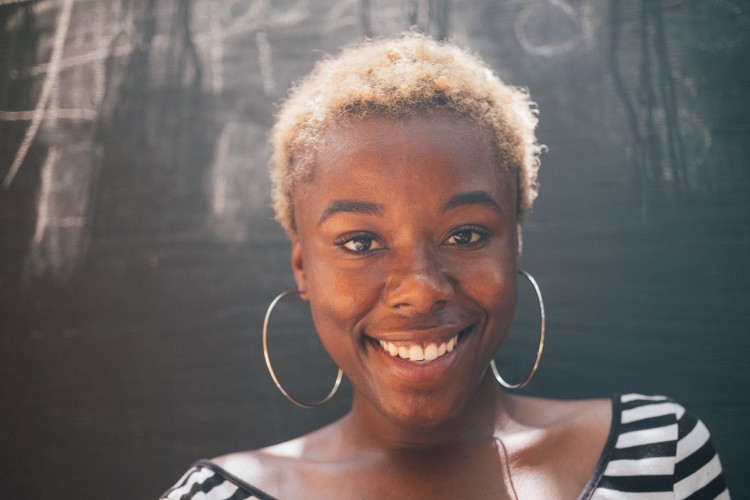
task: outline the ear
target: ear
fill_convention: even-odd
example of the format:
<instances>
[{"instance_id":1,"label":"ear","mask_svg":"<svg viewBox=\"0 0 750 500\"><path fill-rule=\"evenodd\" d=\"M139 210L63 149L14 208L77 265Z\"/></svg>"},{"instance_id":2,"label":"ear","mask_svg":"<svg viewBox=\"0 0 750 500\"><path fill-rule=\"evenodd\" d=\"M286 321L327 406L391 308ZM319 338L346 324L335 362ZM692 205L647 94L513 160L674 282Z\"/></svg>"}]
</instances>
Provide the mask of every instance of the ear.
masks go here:
<instances>
[{"instance_id":1,"label":"ear","mask_svg":"<svg viewBox=\"0 0 750 500\"><path fill-rule=\"evenodd\" d=\"M517 236L517 258L520 258L522 254L523 248L523 247L522 225L519 223L516 224Z\"/></svg>"},{"instance_id":2,"label":"ear","mask_svg":"<svg viewBox=\"0 0 750 500\"><path fill-rule=\"evenodd\" d=\"M296 236L292 238L291 245L291 265L298 290L301 290L300 297L301 299L306 301L308 300L307 291L307 286L302 252L299 240Z\"/></svg>"}]
</instances>

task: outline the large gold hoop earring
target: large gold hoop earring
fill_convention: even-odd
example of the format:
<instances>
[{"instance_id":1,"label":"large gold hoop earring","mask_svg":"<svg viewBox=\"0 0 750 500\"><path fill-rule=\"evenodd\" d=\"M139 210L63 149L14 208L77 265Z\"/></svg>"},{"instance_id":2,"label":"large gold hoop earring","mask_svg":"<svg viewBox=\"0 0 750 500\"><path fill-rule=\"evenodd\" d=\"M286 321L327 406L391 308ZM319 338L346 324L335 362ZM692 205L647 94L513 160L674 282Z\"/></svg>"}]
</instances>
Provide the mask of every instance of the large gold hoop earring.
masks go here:
<instances>
[{"instance_id":1,"label":"large gold hoop earring","mask_svg":"<svg viewBox=\"0 0 750 500\"><path fill-rule=\"evenodd\" d=\"M333 387L329 394L323 399L317 402L311 403L302 402L291 395L286 391L279 381L272 367L268 350L268 345L267 341L268 333L268 327L273 309L279 301L288 296L303 293L298 290L287 290L275 297L269 306L266 313L264 321L262 334L263 350L265 360L268 371L274 383L278 389L289 401L298 406L304 408L313 408L321 406L330 401L337 391L343 378L343 372L339 367L337 378Z\"/></svg>"},{"instance_id":2,"label":"large gold hoop earring","mask_svg":"<svg viewBox=\"0 0 750 500\"><path fill-rule=\"evenodd\" d=\"M519 274L527 278L532 285L536 293L539 305L541 321L540 336L540 340L535 361L532 369L525 379L517 384L511 384L505 381L500 374L493 359L490 364L496 380L504 387L510 389L519 389L524 387L528 384L535 374L539 365L543 350L545 338L545 311L541 291L535 279L528 273L522 270L518 270Z\"/></svg>"}]
</instances>

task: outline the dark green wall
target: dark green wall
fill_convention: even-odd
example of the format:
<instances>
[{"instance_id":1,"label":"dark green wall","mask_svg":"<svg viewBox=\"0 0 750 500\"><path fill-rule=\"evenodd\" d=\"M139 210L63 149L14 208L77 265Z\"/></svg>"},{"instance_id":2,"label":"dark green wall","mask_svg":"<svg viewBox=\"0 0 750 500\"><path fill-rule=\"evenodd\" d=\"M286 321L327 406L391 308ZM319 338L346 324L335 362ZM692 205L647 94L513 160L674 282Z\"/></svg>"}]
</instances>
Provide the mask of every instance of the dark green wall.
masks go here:
<instances>
[{"instance_id":1,"label":"dark green wall","mask_svg":"<svg viewBox=\"0 0 750 500\"><path fill-rule=\"evenodd\" d=\"M0 498L155 498L195 459L265 445L307 431L346 411L349 387L324 409L306 412L292 407L277 393L264 369L259 330L268 301L292 283L285 237L272 220L264 166L269 154L264 142L276 100L323 55L367 34L393 33L415 24L436 36L447 35L482 55L506 81L528 87L541 110L540 139L550 149L543 159L541 196L525 228L523 266L538 278L548 306L548 341L540 372L526 393L561 398L603 397L618 391L670 394L703 419L713 432L735 498L750 496L746 451L750 438L749 308L750 292L749 102L750 4L745 1L412 0L307 0L126 0L113 1L0 2L0 172L6 183L0 194ZM280 375L300 397L325 394L336 373L304 321L304 310L286 305L296 328L272 338ZM499 358L510 378L529 367L535 338L532 293L522 288L519 324Z\"/></svg>"}]
</instances>

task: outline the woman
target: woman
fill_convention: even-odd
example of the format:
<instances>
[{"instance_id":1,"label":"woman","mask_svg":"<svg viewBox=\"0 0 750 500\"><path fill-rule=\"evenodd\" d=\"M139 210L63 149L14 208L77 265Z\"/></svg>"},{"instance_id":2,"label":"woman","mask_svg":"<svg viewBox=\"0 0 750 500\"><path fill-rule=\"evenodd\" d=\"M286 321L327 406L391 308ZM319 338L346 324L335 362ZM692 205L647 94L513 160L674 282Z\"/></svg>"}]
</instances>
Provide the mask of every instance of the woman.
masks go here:
<instances>
[{"instance_id":1,"label":"woman","mask_svg":"<svg viewBox=\"0 0 750 500\"><path fill-rule=\"evenodd\" d=\"M652 493L648 498L728 498L719 463L704 425L668 398L627 395L607 400L557 401L506 394L498 384L490 364L511 325L515 307L522 224L536 196L539 146L534 135L536 116L526 93L503 84L480 60L454 46L411 33L395 39L370 41L318 64L312 74L295 87L280 110L272 135L273 199L277 217L291 239L293 272L301 297L310 304L316 329L329 355L352 382L354 395L350 413L326 427L278 446L198 462L164 497L174 498L240 498L626 498L637 493Z\"/></svg>"}]
</instances>

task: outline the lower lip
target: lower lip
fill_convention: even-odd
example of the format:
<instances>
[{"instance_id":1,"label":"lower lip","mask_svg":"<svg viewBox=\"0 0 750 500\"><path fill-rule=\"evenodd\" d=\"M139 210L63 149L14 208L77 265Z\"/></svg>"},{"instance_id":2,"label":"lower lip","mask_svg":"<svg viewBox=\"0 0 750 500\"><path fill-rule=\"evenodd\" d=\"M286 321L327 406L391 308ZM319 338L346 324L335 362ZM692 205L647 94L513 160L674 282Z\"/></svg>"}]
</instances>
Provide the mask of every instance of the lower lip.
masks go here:
<instances>
[{"instance_id":1,"label":"lower lip","mask_svg":"<svg viewBox=\"0 0 750 500\"><path fill-rule=\"evenodd\" d=\"M396 378L413 385L417 388L421 386L425 387L445 383L445 378L451 370L458 362L462 356L465 345L474 324L460 332L458 341L452 351L435 360L428 363L416 363L397 357L392 356L379 345L377 340L368 339L370 348L376 352L376 356L385 364L388 372Z\"/></svg>"}]
</instances>

